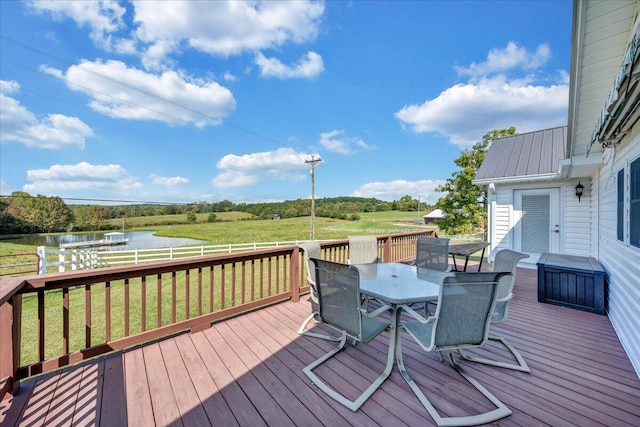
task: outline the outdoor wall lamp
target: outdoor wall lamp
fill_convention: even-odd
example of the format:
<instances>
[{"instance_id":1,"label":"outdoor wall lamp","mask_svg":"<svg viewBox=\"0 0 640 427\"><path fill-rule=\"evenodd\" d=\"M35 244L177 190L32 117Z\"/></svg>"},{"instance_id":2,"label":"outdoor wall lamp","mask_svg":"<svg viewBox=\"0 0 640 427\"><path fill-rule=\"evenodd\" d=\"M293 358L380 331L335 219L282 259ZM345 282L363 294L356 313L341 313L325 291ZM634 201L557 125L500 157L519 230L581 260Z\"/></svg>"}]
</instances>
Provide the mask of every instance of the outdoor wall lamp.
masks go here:
<instances>
[{"instance_id":1,"label":"outdoor wall lamp","mask_svg":"<svg viewBox=\"0 0 640 427\"><path fill-rule=\"evenodd\" d=\"M578 199L579 203L583 193L584 186L579 182L576 186L575 189L575 194Z\"/></svg>"}]
</instances>

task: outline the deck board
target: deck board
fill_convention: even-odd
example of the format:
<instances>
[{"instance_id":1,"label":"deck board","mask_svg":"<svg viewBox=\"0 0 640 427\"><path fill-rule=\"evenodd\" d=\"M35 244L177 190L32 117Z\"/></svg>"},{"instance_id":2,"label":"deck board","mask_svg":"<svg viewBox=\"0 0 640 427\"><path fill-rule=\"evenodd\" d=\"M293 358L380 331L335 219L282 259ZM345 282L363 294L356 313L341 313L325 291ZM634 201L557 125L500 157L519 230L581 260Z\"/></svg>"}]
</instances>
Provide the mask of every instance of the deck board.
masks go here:
<instances>
[{"instance_id":1,"label":"deck board","mask_svg":"<svg viewBox=\"0 0 640 427\"><path fill-rule=\"evenodd\" d=\"M433 421L395 368L388 380L355 414L320 392L302 372L302 368L330 349L336 343L299 336L295 331L311 309L306 296L298 303L282 303L218 323L201 332L179 335L104 356L23 381L19 393L0 402L0 422L2 426L79 425L151 425L174 426L239 425L372 426L433 425ZM532 370L530 374L464 362L466 368L513 411L512 415L494 424L503 426L558 425L569 426L640 425L640 381L622 348L607 317L553 305L537 303L536 271L518 270L516 287L507 322L492 326L492 333L506 337L524 356ZM436 354L427 354L404 333L403 353L407 369L441 412L448 415L470 414L491 408L447 363L441 363ZM369 344L347 345L346 349L316 372L338 389L353 398L384 368L390 337L385 333ZM505 359L510 355L498 345L491 343L472 352ZM312 323L313 330L335 333L328 328Z\"/></svg>"}]
</instances>

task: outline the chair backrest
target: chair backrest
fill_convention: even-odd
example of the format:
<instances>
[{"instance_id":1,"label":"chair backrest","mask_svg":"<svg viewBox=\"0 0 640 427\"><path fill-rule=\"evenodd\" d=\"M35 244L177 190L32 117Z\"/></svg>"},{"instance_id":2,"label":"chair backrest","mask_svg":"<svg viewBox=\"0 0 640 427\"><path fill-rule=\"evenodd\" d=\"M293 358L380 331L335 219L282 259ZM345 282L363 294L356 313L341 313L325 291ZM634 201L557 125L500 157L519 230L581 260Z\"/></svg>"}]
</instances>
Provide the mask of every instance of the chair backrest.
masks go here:
<instances>
[{"instance_id":1,"label":"chair backrest","mask_svg":"<svg viewBox=\"0 0 640 427\"><path fill-rule=\"evenodd\" d=\"M457 272L454 276L445 278L442 283L435 315L436 319L432 332L432 350L441 350L480 346L484 344L488 336L489 326L497 295L496 290L500 277L509 273L488 272L472 273Z\"/></svg>"},{"instance_id":2,"label":"chair backrest","mask_svg":"<svg viewBox=\"0 0 640 427\"><path fill-rule=\"evenodd\" d=\"M517 267L518 262L522 259L528 258L529 255L507 249L502 249L495 255L493 272L508 272L512 275L503 276L499 282L497 292L497 301L492 322L499 323L506 319L508 311L508 305L510 298L506 298L512 294L514 286Z\"/></svg>"},{"instance_id":3,"label":"chair backrest","mask_svg":"<svg viewBox=\"0 0 640 427\"><path fill-rule=\"evenodd\" d=\"M350 336L362 341L362 320L360 310L360 303L359 273L356 267L339 263L317 259L311 259L315 263L316 279L319 301L319 314L322 322L339 330L344 331Z\"/></svg>"},{"instance_id":4,"label":"chair backrest","mask_svg":"<svg viewBox=\"0 0 640 427\"><path fill-rule=\"evenodd\" d=\"M424 268L441 271L448 271L449 267L449 238L439 238L423 236L419 236L417 240L415 265L420 268Z\"/></svg>"},{"instance_id":5,"label":"chair backrest","mask_svg":"<svg viewBox=\"0 0 640 427\"><path fill-rule=\"evenodd\" d=\"M352 264L360 264L375 263L379 261L378 250L378 241L376 236L349 236L349 262Z\"/></svg>"},{"instance_id":6,"label":"chair backrest","mask_svg":"<svg viewBox=\"0 0 640 427\"><path fill-rule=\"evenodd\" d=\"M318 241L310 241L303 243L299 244L299 247L303 249L307 280L311 288L311 296L313 301L317 303L318 301L318 295L316 283L316 277L315 266L311 259L315 258L320 260L321 256L321 247Z\"/></svg>"}]
</instances>

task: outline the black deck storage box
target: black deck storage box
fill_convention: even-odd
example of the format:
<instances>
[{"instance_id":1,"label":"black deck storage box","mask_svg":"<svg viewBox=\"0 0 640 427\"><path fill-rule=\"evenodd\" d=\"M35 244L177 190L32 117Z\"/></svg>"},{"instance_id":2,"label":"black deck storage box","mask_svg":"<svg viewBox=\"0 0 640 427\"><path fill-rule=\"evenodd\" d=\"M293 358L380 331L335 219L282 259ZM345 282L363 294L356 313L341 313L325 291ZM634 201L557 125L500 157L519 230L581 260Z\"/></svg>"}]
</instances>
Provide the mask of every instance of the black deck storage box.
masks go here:
<instances>
[{"instance_id":1,"label":"black deck storage box","mask_svg":"<svg viewBox=\"0 0 640 427\"><path fill-rule=\"evenodd\" d=\"M598 261L592 257L588 257L548 253L543 253L537 262L538 270L538 302L557 304L599 314L605 314L607 295L607 287L606 273Z\"/></svg>"}]
</instances>

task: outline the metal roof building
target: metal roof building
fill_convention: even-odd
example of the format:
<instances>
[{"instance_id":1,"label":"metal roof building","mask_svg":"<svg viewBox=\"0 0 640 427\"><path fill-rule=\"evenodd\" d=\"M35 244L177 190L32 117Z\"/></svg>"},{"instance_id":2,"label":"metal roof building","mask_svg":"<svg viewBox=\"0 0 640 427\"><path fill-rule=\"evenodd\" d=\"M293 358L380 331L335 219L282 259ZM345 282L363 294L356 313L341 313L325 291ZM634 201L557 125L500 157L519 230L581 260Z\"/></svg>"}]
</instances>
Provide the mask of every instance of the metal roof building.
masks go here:
<instances>
[{"instance_id":1,"label":"metal roof building","mask_svg":"<svg viewBox=\"0 0 640 427\"><path fill-rule=\"evenodd\" d=\"M556 178L559 174L561 169L560 161L564 158L567 140L567 126L563 126L521 134L495 140L491 143L490 148L481 166L478 170L473 184L486 184L491 183L525 181Z\"/></svg>"}]
</instances>

